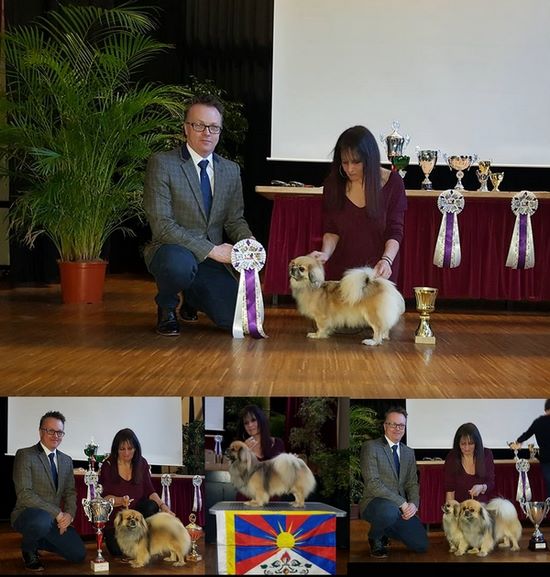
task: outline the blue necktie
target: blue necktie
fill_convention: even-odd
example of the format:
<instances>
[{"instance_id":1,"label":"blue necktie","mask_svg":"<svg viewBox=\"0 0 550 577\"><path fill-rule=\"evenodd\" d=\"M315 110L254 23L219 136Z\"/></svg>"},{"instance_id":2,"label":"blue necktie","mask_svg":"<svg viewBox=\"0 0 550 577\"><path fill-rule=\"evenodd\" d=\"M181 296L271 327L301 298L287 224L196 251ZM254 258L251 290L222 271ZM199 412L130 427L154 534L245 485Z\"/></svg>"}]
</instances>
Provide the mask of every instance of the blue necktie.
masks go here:
<instances>
[{"instance_id":1,"label":"blue necktie","mask_svg":"<svg viewBox=\"0 0 550 577\"><path fill-rule=\"evenodd\" d=\"M200 168L200 186L202 194L204 207L207 218L209 216L212 203L212 194L210 182L207 172L207 168L209 161L203 158L198 164Z\"/></svg>"},{"instance_id":2,"label":"blue necktie","mask_svg":"<svg viewBox=\"0 0 550 577\"><path fill-rule=\"evenodd\" d=\"M393 457L396 469L397 475L399 478L400 470L400 464L399 457L397 451L398 447L397 443L391 447L393 453Z\"/></svg>"},{"instance_id":3,"label":"blue necktie","mask_svg":"<svg viewBox=\"0 0 550 577\"><path fill-rule=\"evenodd\" d=\"M53 452L48 455L50 462L51 470L53 479L56 489L58 488L58 474L54 459L55 454Z\"/></svg>"}]
</instances>

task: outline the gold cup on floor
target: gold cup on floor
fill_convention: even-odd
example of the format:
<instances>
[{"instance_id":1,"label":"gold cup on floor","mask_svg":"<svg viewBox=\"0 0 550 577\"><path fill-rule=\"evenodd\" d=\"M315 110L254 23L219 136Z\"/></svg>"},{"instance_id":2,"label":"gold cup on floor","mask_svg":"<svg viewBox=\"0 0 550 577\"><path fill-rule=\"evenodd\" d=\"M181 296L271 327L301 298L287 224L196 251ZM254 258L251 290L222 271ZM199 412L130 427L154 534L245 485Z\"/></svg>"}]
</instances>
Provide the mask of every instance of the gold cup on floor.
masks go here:
<instances>
[{"instance_id":1,"label":"gold cup on floor","mask_svg":"<svg viewBox=\"0 0 550 577\"><path fill-rule=\"evenodd\" d=\"M435 344L436 340L429 323L430 315L435 309L435 302L438 292L438 288L428 287L414 287L416 302L416 308L420 315L420 321L415 333L415 343L422 344Z\"/></svg>"},{"instance_id":2,"label":"gold cup on floor","mask_svg":"<svg viewBox=\"0 0 550 577\"><path fill-rule=\"evenodd\" d=\"M202 560L202 556L198 550L197 543L203 535L203 528L196 523L197 516L192 512L189 516L190 522L186 527L191 539L191 548L190 552L186 555L185 560L193 562L198 562Z\"/></svg>"}]
</instances>

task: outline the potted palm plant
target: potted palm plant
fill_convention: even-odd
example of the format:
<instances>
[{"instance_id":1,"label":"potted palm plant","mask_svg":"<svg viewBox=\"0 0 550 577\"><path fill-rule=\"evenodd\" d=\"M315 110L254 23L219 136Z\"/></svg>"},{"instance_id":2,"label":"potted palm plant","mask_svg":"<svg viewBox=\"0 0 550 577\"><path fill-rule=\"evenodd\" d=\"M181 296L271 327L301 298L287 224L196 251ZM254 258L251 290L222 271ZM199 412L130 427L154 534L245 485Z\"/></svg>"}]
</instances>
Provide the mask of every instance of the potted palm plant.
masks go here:
<instances>
[{"instance_id":1,"label":"potted palm plant","mask_svg":"<svg viewBox=\"0 0 550 577\"><path fill-rule=\"evenodd\" d=\"M7 90L0 100L6 113L6 120L0 131L0 149L10 160L11 174L17 178L18 190L9 212L9 229L31 247L39 235L47 235L58 250L63 302L96 302L102 300L106 264L102 251L110 235L117 230L132 235L128 222L141 215L142 173L147 157L154 151L162 149L180 133L185 99L192 91L180 86L134 82L142 66L169 47L149 36L157 24L150 13L128 5L112 9L74 5L60 7L28 25L8 30L4 38ZM89 274L99 274L98 282L90 281Z\"/></svg>"}]
</instances>

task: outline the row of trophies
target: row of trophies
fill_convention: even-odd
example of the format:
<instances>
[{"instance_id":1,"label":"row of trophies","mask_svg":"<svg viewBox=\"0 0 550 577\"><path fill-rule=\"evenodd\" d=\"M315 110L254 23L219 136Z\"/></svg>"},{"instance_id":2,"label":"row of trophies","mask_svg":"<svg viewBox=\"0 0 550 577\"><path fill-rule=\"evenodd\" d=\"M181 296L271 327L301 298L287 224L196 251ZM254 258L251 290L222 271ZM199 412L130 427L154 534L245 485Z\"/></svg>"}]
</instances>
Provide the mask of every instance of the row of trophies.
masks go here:
<instances>
[{"instance_id":1,"label":"row of trophies","mask_svg":"<svg viewBox=\"0 0 550 577\"><path fill-rule=\"evenodd\" d=\"M410 160L410 156L405 155L404 151L410 141L410 137L401 135L398 131L400 122L394 121L392 125L393 131L387 135L380 135L381 142L385 145L387 157L392 166L392 170L397 171L404 179ZM476 174L480 185L477 192L488 192L487 182L491 182L494 192L500 192L499 187L504 177L504 172L495 172L491 171L492 160L479 160ZM417 146L418 163L425 177L421 184L421 190L433 190L433 185L429 177L438 161L439 149L422 149ZM469 169L478 159L478 155L448 155L444 153L443 157L451 170L456 170L457 181L454 190L465 190L462 180L465 171Z\"/></svg>"},{"instance_id":2,"label":"row of trophies","mask_svg":"<svg viewBox=\"0 0 550 577\"><path fill-rule=\"evenodd\" d=\"M547 550L548 546L544 536L540 529L540 525L550 510L550 497L543 501L532 501L532 494L527 474L530 468L530 462L526 459L520 459L518 454L521 444L514 442L509 442L508 445L514 452L515 467L519 474L517 494L516 497L524 514L532 522L535 527L533 534L530 539L528 546L530 550L535 551ZM538 448L529 443L528 447L531 461L535 458L538 452Z\"/></svg>"},{"instance_id":3,"label":"row of trophies","mask_svg":"<svg viewBox=\"0 0 550 577\"><path fill-rule=\"evenodd\" d=\"M103 488L99 483L99 473L94 469L97 462L99 470L103 461L109 455L98 455L98 446L93 439L84 447L84 452L88 459L88 468L84 479L87 486L87 497L82 499L82 506L87 518L96 530L96 539L97 551L96 556L90 563L91 569L95 572L102 572L109 571L109 563L105 558L102 551L103 539L103 531L113 510L113 502L102 497ZM186 527L191 540L191 549L185 560L195 562L201 561L202 557L198 550L197 543L203 535L203 528L196 523L197 517L196 513L200 512L202 501L200 497L200 487L202 483L202 476L196 475L192 479L194 488L193 512L189 516L189 523ZM169 488L172 481L170 474L163 474L161 478L163 501L170 503Z\"/></svg>"}]
</instances>

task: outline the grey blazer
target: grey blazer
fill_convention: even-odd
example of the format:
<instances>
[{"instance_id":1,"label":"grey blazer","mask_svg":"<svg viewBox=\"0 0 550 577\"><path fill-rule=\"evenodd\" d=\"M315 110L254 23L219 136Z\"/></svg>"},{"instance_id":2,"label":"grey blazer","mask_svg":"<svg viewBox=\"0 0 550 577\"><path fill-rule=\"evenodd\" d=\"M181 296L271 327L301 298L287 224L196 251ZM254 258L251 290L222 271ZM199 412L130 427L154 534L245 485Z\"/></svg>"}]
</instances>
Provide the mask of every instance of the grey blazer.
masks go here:
<instances>
[{"instance_id":1,"label":"grey blazer","mask_svg":"<svg viewBox=\"0 0 550 577\"><path fill-rule=\"evenodd\" d=\"M56 491L52 476L50 462L39 442L35 446L20 449L16 452L13 469L13 479L17 499L15 507L11 515L12 524L23 511L28 508L37 508L45 510L54 518L63 510L68 513L74 518L76 514L76 495L73 465L71 457L57 450L58 478L58 487Z\"/></svg>"},{"instance_id":2,"label":"grey blazer","mask_svg":"<svg viewBox=\"0 0 550 577\"><path fill-rule=\"evenodd\" d=\"M399 507L405 502L411 502L419 507L419 488L415 455L413 450L401 442L399 446L400 456L400 474L398 479L391 449L384 436L380 438L366 441L363 445L361 452L361 466L364 482L364 490L363 497L360 503L360 510L363 511L370 501L377 497L387 499L393 502Z\"/></svg>"},{"instance_id":3,"label":"grey blazer","mask_svg":"<svg viewBox=\"0 0 550 577\"><path fill-rule=\"evenodd\" d=\"M214 186L212 207L208 220L205 214L197 171L185 145L171 151L159 153L151 156L148 162L145 178L144 195L144 207L152 232L152 240L145 249L144 254L147 267L160 246L164 244L173 244L182 246L193 252L199 263L203 261L214 246L222 243L224 230L232 243L253 236L243 216L244 206L239 166L233 162L213 153Z\"/></svg>"}]
</instances>

